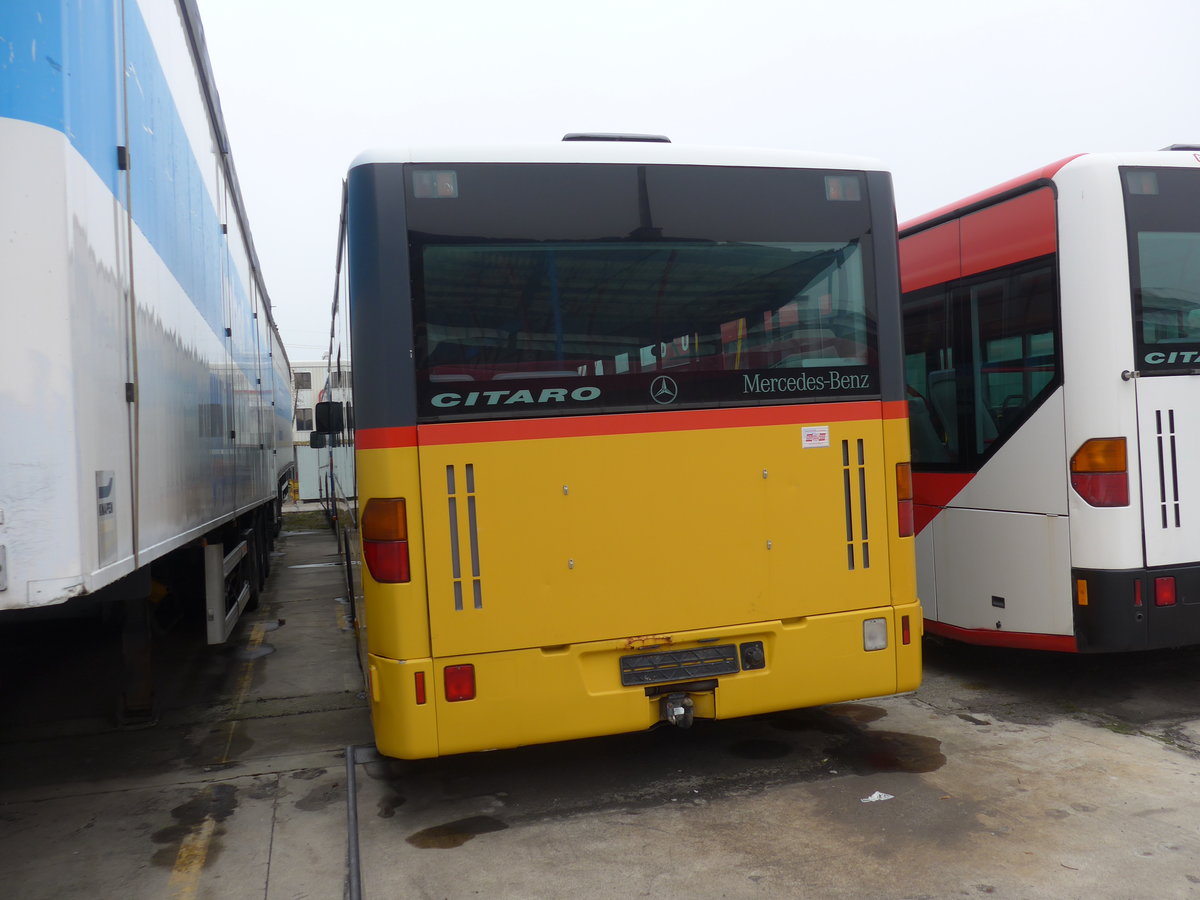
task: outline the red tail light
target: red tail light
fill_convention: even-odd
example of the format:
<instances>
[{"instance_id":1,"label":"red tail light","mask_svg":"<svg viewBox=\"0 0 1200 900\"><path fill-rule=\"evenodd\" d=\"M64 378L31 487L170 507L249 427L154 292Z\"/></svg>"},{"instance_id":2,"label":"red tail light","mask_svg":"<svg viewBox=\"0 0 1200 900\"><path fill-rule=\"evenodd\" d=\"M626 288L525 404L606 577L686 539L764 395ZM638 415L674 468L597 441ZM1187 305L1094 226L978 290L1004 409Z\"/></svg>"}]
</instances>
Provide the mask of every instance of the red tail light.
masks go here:
<instances>
[{"instance_id":1,"label":"red tail light","mask_svg":"<svg viewBox=\"0 0 1200 900\"><path fill-rule=\"evenodd\" d=\"M475 698L476 694L475 675L473 665L466 665L448 666L444 671L444 682L446 699L451 702L471 700Z\"/></svg>"},{"instance_id":2,"label":"red tail light","mask_svg":"<svg viewBox=\"0 0 1200 900\"><path fill-rule=\"evenodd\" d=\"M415 700L418 705L424 705L427 701L425 676L425 672L416 672L414 676Z\"/></svg>"},{"instance_id":3,"label":"red tail light","mask_svg":"<svg viewBox=\"0 0 1200 900\"><path fill-rule=\"evenodd\" d=\"M411 579L407 541L383 542L363 540L364 560L373 579L380 583L408 583Z\"/></svg>"},{"instance_id":4,"label":"red tail light","mask_svg":"<svg viewBox=\"0 0 1200 900\"><path fill-rule=\"evenodd\" d=\"M1070 475L1072 488L1090 505L1097 507L1120 507L1129 505L1129 491L1125 437L1087 440L1072 457L1070 464Z\"/></svg>"},{"instance_id":5,"label":"red tail light","mask_svg":"<svg viewBox=\"0 0 1200 900\"><path fill-rule=\"evenodd\" d=\"M1086 502L1095 507L1123 507L1129 505L1128 477L1126 473L1100 473L1088 474L1072 473L1071 478L1072 487Z\"/></svg>"},{"instance_id":6,"label":"red tail light","mask_svg":"<svg viewBox=\"0 0 1200 900\"><path fill-rule=\"evenodd\" d=\"M914 520L911 463L906 462L896 464L896 484L897 488L899 537L908 537L914 534Z\"/></svg>"},{"instance_id":7,"label":"red tail light","mask_svg":"<svg viewBox=\"0 0 1200 900\"><path fill-rule=\"evenodd\" d=\"M1155 605L1161 607L1175 605L1177 601L1176 594L1176 581L1174 577L1155 577L1154 584Z\"/></svg>"},{"instance_id":8,"label":"red tail light","mask_svg":"<svg viewBox=\"0 0 1200 900\"><path fill-rule=\"evenodd\" d=\"M902 644L907 645L911 643L910 617L904 614L901 621L902 627L901 631L902 637Z\"/></svg>"},{"instance_id":9,"label":"red tail light","mask_svg":"<svg viewBox=\"0 0 1200 900\"><path fill-rule=\"evenodd\" d=\"M410 565L407 537L406 505L404 498L371 498L364 508L361 524L364 560L372 578L379 583L406 583L411 580Z\"/></svg>"}]
</instances>

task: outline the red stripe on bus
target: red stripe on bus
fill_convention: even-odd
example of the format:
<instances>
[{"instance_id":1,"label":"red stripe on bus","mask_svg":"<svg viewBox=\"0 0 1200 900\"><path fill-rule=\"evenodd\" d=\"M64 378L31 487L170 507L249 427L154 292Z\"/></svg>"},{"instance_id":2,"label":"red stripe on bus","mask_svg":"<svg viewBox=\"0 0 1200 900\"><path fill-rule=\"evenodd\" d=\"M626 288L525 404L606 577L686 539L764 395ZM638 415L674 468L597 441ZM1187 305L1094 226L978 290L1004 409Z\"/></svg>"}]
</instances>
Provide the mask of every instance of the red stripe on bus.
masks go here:
<instances>
[{"instance_id":1,"label":"red stripe on bus","mask_svg":"<svg viewBox=\"0 0 1200 900\"><path fill-rule=\"evenodd\" d=\"M902 290L906 293L1052 253L1056 251L1056 215L1054 193L1049 187L1044 187L970 213L946 223L915 233L899 240Z\"/></svg>"},{"instance_id":2,"label":"red stripe on bus","mask_svg":"<svg viewBox=\"0 0 1200 900\"><path fill-rule=\"evenodd\" d=\"M900 224L899 231L902 238L909 232L925 224L957 216L971 208L985 204L987 201L1043 180L1051 179L1068 163L1077 158L1087 154L1075 154L983 191Z\"/></svg>"},{"instance_id":3,"label":"red stripe on bus","mask_svg":"<svg viewBox=\"0 0 1200 900\"><path fill-rule=\"evenodd\" d=\"M422 445L635 434L783 425L812 425L877 418L895 418L875 400L863 403L838 403L815 406L762 407L622 415L460 423L421 426L419 440ZM903 403L898 416L906 415Z\"/></svg>"},{"instance_id":4,"label":"red stripe on bus","mask_svg":"<svg viewBox=\"0 0 1200 900\"><path fill-rule=\"evenodd\" d=\"M902 292L907 293L935 284L940 284L958 279L961 275L959 244L959 221L955 220L917 233L902 240L899 245Z\"/></svg>"},{"instance_id":5,"label":"red stripe on bus","mask_svg":"<svg viewBox=\"0 0 1200 900\"><path fill-rule=\"evenodd\" d=\"M1052 253L1056 251L1056 214L1054 193L1048 186L970 214L960 219L961 257L962 277L990 270Z\"/></svg>"},{"instance_id":6,"label":"red stripe on bus","mask_svg":"<svg viewBox=\"0 0 1200 900\"><path fill-rule=\"evenodd\" d=\"M907 401L864 401L817 405L746 408L618 415L432 424L406 427L360 428L354 433L357 449L382 449L445 444L662 432L788 424L819 424L877 418L898 419L907 417Z\"/></svg>"},{"instance_id":7,"label":"red stripe on bus","mask_svg":"<svg viewBox=\"0 0 1200 900\"><path fill-rule=\"evenodd\" d=\"M1078 646L1074 636L1000 631L992 629L965 629L925 618L925 632L959 641L976 645L1041 650L1060 652L1078 652Z\"/></svg>"},{"instance_id":8,"label":"red stripe on bus","mask_svg":"<svg viewBox=\"0 0 1200 900\"><path fill-rule=\"evenodd\" d=\"M413 447L417 445L417 428L414 426L403 427L364 428L355 430L355 444L358 449L379 449Z\"/></svg>"},{"instance_id":9,"label":"red stripe on bus","mask_svg":"<svg viewBox=\"0 0 1200 900\"><path fill-rule=\"evenodd\" d=\"M914 525L917 533L921 532L929 523L972 479L974 473L947 473L913 472Z\"/></svg>"},{"instance_id":10,"label":"red stripe on bus","mask_svg":"<svg viewBox=\"0 0 1200 900\"><path fill-rule=\"evenodd\" d=\"M903 401L863 401L812 405L678 411L670 412L430 424L418 426L419 445L435 445L666 432L779 425L814 425L858 420L903 418L907 416L907 404Z\"/></svg>"}]
</instances>

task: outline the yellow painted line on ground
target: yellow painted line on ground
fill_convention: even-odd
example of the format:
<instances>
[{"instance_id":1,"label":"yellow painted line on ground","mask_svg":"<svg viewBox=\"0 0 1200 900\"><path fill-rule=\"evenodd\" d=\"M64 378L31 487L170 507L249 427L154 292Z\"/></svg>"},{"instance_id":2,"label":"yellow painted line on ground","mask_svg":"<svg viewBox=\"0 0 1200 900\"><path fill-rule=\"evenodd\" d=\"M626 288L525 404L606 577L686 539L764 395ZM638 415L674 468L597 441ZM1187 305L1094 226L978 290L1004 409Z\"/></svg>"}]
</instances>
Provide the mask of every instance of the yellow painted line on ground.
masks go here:
<instances>
[{"instance_id":1,"label":"yellow painted line on ground","mask_svg":"<svg viewBox=\"0 0 1200 900\"><path fill-rule=\"evenodd\" d=\"M206 861L216 824L212 816L206 816L182 841L168 884L171 900L193 900L197 894L200 876Z\"/></svg>"},{"instance_id":2,"label":"yellow painted line on ground","mask_svg":"<svg viewBox=\"0 0 1200 900\"><path fill-rule=\"evenodd\" d=\"M244 662L235 694L231 718L228 724L228 731L226 745L219 761L220 764L227 763L234 735L237 725L237 716L242 706L252 679L256 660L249 659ZM256 650L263 642L266 632L262 623L255 623L246 648L249 652Z\"/></svg>"},{"instance_id":3,"label":"yellow painted line on ground","mask_svg":"<svg viewBox=\"0 0 1200 900\"><path fill-rule=\"evenodd\" d=\"M190 831L181 843L168 884L171 900L192 900L196 897L201 873L205 864L216 825L215 821L210 814ZM250 687L254 671L254 658L244 661L235 693L231 718L228 724L228 732L225 747L219 762L223 764L228 762L233 738L237 725L237 717ZM253 627L246 649L252 651L262 645L266 632L261 622Z\"/></svg>"}]
</instances>

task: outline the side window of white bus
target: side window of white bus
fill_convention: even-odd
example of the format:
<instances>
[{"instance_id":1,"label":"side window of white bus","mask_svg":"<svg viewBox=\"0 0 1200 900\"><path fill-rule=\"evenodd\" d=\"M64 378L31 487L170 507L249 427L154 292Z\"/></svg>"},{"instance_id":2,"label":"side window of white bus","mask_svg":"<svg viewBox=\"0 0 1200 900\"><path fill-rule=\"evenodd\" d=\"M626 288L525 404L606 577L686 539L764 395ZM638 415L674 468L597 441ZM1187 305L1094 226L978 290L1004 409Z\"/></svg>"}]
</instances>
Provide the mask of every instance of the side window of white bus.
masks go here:
<instances>
[{"instance_id":1,"label":"side window of white bus","mask_svg":"<svg viewBox=\"0 0 1200 900\"><path fill-rule=\"evenodd\" d=\"M904 297L905 360L913 460L919 464L965 464L986 455L994 445L1015 431L1060 377L1058 367L1058 311L1056 274L1053 259L1044 258L911 292Z\"/></svg>"},{"instance_id":2,"label":"side window of white bus","mask_svg":"<svg viewBox=\"0 0 1200 900\"><path fill-rule=\"evenodd\" d=\"M982 455L999 439L1015 431L1048 386L1058 379L1057 344L1057 288L1053 264L1046 263L1033 267L1025 265L999 270L991 277L971 285L968 297L973 366L975 452Z\"/></svg>"},{"instance_id":3,"label":"side window of white bus","mask_svg":"<svg viewBox=\"0 0 1200 900\"><path fill-rule=\"evenodd\" d=\"M904 301L905 363L913 461L919 463L954 463L959 458L957 385L949 301L950 294L945 284L907 295Z\"/></svg>"}]
</instances>

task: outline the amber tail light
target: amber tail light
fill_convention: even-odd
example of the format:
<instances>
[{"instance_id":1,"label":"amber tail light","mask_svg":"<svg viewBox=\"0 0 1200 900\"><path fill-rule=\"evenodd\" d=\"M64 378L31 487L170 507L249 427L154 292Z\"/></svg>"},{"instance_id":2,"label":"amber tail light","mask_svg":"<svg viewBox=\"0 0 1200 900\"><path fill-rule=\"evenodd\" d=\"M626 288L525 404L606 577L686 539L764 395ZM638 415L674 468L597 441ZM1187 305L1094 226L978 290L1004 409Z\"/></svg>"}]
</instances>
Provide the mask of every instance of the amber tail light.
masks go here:
<instances>
[{"instance_id":1,"label":"amber tail light","mask_svg":"<svg viewBox=\"0 0 1200 900\"><path fill-rule=\"evenodd\" d=\"M1072 488L1090 505L1096 507L1121 507L1129 505L1129 487L1125 437L1113 438L1097 438L1086 441L1070 459L1070 477Z\"/></svg>"},{"instance_id":2,"label":"amber tail light","mask_svg":"<svg viewBox=\"0 0 1200 900\"><path fill-rule=\"evenodd\" d=\"M364 508L361 524L364 561L372 578L378 583L408 583L411 579L407 532L406 506L404 498L371 498Z\"/></svg>"},{"instance_id":3,"label":"amber tail light","mask_svg":"<svg viewBox=\"0 0 1200 900\"><path fill-rule=\"evenodd\" d=\"M899 537L908 537L914 535L914 521L911 464L906 462L896 464L896 482L898 507Z\"/></svg>"}]
</instances>

